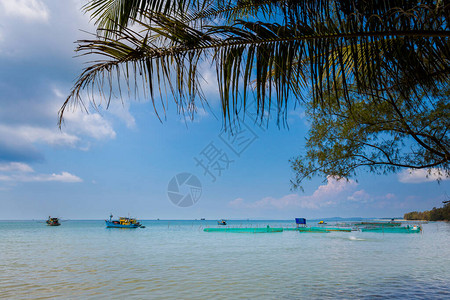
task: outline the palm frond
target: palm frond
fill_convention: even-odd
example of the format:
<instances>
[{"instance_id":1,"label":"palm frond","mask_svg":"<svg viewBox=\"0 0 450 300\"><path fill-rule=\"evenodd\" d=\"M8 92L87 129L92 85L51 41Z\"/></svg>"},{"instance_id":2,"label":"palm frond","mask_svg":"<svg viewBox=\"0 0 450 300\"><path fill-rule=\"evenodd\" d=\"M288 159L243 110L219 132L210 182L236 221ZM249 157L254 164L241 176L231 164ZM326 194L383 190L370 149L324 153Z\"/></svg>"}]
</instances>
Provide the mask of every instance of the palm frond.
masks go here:
<instances>
[{"instance_id":1,"label":"palm frond","mask_svg":"<svg viewBox=\"0 0 450 300\"><path fill-rule=\"evenodd\" d=\"M279 120L285 120L288 99L302 97L302 93L311 92L315 100L320 102L326 94L337 93L337 85L341 86L344 97L335 97L350 102L349 87L355 87L360 92L376 95L393 89L405 95L419 89L429 89L450 78L450 31L447 12L450 4L433 1L309 1L304 0L266 1L181 1L129 1L135 4L133 9L114 10L106 4L124 5L125 1L115 0L104 1L92 0L90 8L100 20L110 20L113 29L105 28L97 39L81 41L78 51L84 55L93 53L104 56L109 61L95 62L80 75L61 112L61 118L65 107L71 101L80 101L82 90L94 87L103 88L105 81L110 91L112 80L102 81L101 78L113 70L116 76L125 76L125 81L138 80L149 89L152 99L155 91L167 86L180 106L195 105L195 99L201 95L197 65L200 60L208 60L216 69L224 119L229 121L244 107L250 92L247 86L254 84L254 91L261 119L266 107L277 106ZM126 26L130 20L141 25L140 34ZM305 77L310 79L309 91L299 88L296 83L303 82ZM134 71L134 76L119 71L121 66ZM185 9L181 11L166 6L167 2ZM205 9L194 14L191 9L196 5ZM267 16L269 20L253 20L254 16ZM275 14L280 15L279 23L269 18ZM212 16L220 19L212 23L207 21Z\"/></svg>"}]
</instances>

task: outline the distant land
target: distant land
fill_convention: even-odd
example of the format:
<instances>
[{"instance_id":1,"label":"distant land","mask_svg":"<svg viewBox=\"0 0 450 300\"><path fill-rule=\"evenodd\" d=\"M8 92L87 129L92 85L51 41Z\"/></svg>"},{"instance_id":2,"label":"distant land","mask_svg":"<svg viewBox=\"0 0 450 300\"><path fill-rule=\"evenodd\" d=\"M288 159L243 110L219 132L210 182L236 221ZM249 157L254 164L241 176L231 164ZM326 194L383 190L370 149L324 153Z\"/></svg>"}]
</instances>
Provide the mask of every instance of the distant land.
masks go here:
<instances>
[{"instance_id":1,"label":"distant land","mask_svg":"<svg viewBox=\"0 0 450 300\"><path fill-rule=\"evenodd\" d=\"M426 211L420 212L416 211L407 213L404 215L404 219L409 220L416 220L437 221L450 221L450 201L443 201L444 205L443 207L439 208L433 207L433 209Z\"/></svg>"}]
</instances>

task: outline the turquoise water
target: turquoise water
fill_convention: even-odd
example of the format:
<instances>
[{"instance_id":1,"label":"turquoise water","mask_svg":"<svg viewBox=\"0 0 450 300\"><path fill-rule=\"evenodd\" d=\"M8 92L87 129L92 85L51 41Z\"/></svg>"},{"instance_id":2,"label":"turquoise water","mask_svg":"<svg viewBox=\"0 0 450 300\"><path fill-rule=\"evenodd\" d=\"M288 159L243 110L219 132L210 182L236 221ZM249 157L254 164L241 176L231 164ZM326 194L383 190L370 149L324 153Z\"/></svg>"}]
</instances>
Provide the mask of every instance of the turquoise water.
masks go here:
<instances>
[{"instance_id":1,"label":"turquoise water","mask_svg":"<svg viewBox=\"0 0 450 300\"><path fill-rule=\"evenodd\" d=\"M0 226L0 298L50 298L73 299L123 298L146 299L321 299L450 299L450 224L442 222L423 224L423 234L388 234L359 232L301 233L293 231L265 234L213 233L203 232L204 226L216 226L216 221L143 221L146 229L106 229L103 221L65 221L58 227L45 226L44 222L30 221L1 221ZM230 221L237 226L292 226L292 221Z\"/></svg>"}]
</instances>

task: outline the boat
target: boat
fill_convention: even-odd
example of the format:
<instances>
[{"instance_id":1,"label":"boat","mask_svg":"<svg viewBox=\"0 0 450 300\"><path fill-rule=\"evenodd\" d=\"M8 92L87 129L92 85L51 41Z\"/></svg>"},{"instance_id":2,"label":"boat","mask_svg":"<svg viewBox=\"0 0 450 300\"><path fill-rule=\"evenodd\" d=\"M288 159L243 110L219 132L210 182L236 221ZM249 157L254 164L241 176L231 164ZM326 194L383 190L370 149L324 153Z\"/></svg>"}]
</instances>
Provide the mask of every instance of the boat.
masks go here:
<instances>
[{"instance_id":1,"label":"boat","mask_svg":"<svg viewBox=\"0 0 450 300\"><path fill-rule=\"evenodd\" d=\"M420 233L422 229L422 227L417 225L412 225L414 226L406 225L408 226L398 227L371 227L361 228L362 233L363 232L369 232L388 233Z\"/></svg>"},{"instance_id":2,"label":"boat","mask_svg":"<svg viewBox=\"0 0 450 300\"><path fill-rule=\"evenodd\" d=\"M46 224L49 226L59 226L61 225L59 221L59 218L53 218L49 216L50 217L46 220Z\"/></svg>"},{"instance_id":3,"label":"boat","mask_svg":"<svg viewBox=\"0 0 450 300\"><path fill-rule=\"evenodd\" d=\"M227 224L226 220L222 219L220 220L218 220L218 225L227 225Z\"/></svg>"},{"instance_id":4,"label":"boat","mask_svg":"<svg viewBox=\"0 0 450 300\"><path fill-rule=\"evenodd\" d=\"M266 233L283 232L283 228L273 228L269 226L266 227L248 228L229 227L225 228L206 228L205 227L204 232L223 232L242 233Z\"/></svg>"},{"instance_id":5,"label":"boat","mask_svg":"<svg viewBox=\"0 0 450 300\"><path fill-rule=\"evenodd\" d=\"M318 224L322 225L327 224L327 223L323 221L319 221L321 222L318 222Z\"/></svg>"},{"instance_id":6,"label":"boat","mask_svg":"<svg viewBox=\"0 0 450 300\"><path fill-rule=\"evenodd\" d=\"M110 215L110 219L109 220L105 220L107 229L108 228L145 228L145 226L144 226L134 218L122 217L119 218L119 220L112 220L113 215Z\"/></svg>"}]
</instances>

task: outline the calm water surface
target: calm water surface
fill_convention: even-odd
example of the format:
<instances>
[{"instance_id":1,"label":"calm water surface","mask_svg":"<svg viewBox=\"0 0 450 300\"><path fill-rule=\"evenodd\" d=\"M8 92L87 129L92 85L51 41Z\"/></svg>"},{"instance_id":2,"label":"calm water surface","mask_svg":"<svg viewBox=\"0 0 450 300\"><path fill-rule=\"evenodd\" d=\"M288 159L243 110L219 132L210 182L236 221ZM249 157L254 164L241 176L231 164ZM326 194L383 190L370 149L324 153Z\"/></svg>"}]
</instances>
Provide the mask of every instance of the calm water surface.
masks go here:
<instances>
[{"instance_id":1,"label":"calm water surface","mask_svg":"<svg viewBox=\"0 0 450 300\"><path fill-rule=\"evenodd\" d=\"M66 221L59 227L50 227L39 221L0 221L0 298L22 299L27 298L96 299L100 298L169 299L256 299L450 299L450 224L440 222L423 224L423 234L389 234L362 232L310 233L288 232L265 234L214 233L203 232L204 226L216 226L216 221L144 221L145 229L106 229L103 221ZM230 221L236 226L293 226L291 221Z\"/></svg>"}]
</instances>

